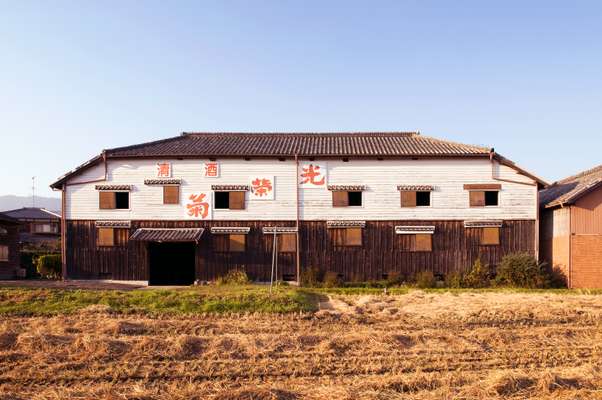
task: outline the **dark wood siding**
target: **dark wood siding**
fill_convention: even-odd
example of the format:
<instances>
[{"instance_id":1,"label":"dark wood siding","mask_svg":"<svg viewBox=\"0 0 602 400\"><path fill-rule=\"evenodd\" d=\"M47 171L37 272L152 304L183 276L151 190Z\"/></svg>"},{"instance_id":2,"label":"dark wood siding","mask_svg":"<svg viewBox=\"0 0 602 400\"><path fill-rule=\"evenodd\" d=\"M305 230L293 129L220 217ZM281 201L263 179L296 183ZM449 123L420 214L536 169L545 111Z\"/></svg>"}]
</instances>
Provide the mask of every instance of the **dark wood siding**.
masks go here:
<instances>
[{"instance_id":1,"label":"dark wood siding","mask_svg":"<svg viewBox=\"0 0 602 400\"><path fill-rule=\"evenodd\" d=\"M0 261L0 279L13 279L16 275L16 270L19 266L20 262L19 247L18 240L19 242L19 226L14 224L4 224L0 222L0 228L6 229L7 234L0 234L0 245L8 246L9 256L7 261Z\"/></svg>"},{"instance_id":2,"label":"dark wood siding","mask_svg":"<svg viewBox=\"0 0 602 400\"><path fill-rule=\"evenodd\" d=\"M347 280L381 279L383 275L395 271L410 275L422 270L431 270L445 275L453 271L467 270L478 257L486 264L498 264L504 254L521 251L534 254L535 221L505 221L500 233L501 246L479 246L481 230L477 229L465 229L462 221L368 221L362 235L363 245L356 247L335 246L324 221L303 221L301 227L301 268L314 266L326 271L333 271L342 275ZM133 221L129 234L139 227L155 228L202 227L206 229L196 248L196 273L199 280L211 280L235 268L244 269L253 280L269 280L272 256L272 236L263 234L261 228L265 226L295 226L294 221L214 221L208 222L186 221ZM96 248L96 231L93 221L67 221L67 256L68 278L148 280L147 243L126 241L123 247ZM250 232L247 236L247 251L243 253L226 253L214 251L213 237L210 233L210 226L251 227ZM433 239L431 252L413 252L404 250L403 239L393 231L396 225L422 225L435 225L436 229ZM295 276L295 253L279 253L279 278L285 274Z\"/></svg>"}]
</instances>

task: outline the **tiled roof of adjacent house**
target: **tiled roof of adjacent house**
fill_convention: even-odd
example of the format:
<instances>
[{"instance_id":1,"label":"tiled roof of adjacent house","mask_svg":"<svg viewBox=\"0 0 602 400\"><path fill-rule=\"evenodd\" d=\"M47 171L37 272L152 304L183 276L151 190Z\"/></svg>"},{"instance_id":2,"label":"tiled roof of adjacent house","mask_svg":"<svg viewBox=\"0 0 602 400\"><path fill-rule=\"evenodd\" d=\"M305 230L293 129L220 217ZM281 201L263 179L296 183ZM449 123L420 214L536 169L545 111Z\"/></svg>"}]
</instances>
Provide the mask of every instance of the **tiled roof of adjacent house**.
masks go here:
<instances>
[{"instance_id":1,"label":"tiled roof of adjacent house","mask_svg":"<svg viewBox=\"0 0 602 400\"><path fill-rule=\"evenodd\" d=\"M488 154L490 148L461 144L422 136L418 133L408 132L351 132L347 133L184 133L180 136L158 141L107 150L107 157L170 157L175 156L256 157L279 156L338 156L360 157L367 156L475 156Z\"/></svg>"},{"instance_id":2,"label":"tiled roof of adjacent house","mask_svg":"<svg viewBox=\"0 0 602 400\"><path fill-rule=\"evenodd\" d=\"M49 219L60 219L61 217L59 213L54 212L47 210L43 208L31 207L23 207L23 208L12 210L7 211L3 211L4 214L15 219L27 219L25 220L42 219L46 220Z\"/></svg>"},{"instance_id":3,"label":"tiled roof of adjacent house","mask_svg":"<svg viewBox=\"0 0 602 400\"><path fill-rule=\"evenodd\" d=\"M546 207L553 207L572 203L580 197L598 187L602 187L602 165L556 182L540 192L540 204Z\"/></svg>"},{"instance_id":4,"label":"tiled roof of adjacent house","mask_svg":"<svg viewBox=\"0 0 602 400\"><path fill-rule=\"evenodd\" d=\"M15 224L19 224L19 221L5 214L0 212L0 222L2 223Z\"/></svg>"}]
</instances>

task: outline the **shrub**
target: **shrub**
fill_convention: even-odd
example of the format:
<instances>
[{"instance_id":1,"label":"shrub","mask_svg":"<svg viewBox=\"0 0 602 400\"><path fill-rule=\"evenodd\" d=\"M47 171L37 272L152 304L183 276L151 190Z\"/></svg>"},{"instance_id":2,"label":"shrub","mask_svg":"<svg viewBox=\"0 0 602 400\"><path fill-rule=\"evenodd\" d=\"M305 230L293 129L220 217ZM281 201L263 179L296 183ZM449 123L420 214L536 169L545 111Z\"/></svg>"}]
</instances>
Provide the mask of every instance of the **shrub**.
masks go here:
<instances>
[{"instance_id":1,"label":"shrub","mask_svg":"<svg viewBox=\"0 0 602 400\"><path fill-rule=\"evenodd\" d=\"M432 271L422 271L418 273L417 273L415 277L416 285L419 288L434 288L436 285L436 280L434 275Z\"/></svg>"},{"instance_id":2,"label":"shrub","mask_svg":"<svg viewBox=\"0 0 602 400\"><path fill-rule=\"evenodd\" d=\"M301 285L307 287L316 287L320 286L320 282L322 281L323 275L319 268L314 266L302 270L300 275Z\"/></svg>"},{"instance_id":3,"label":"shrub","mask_svg":"<svg viewBox=\"0 0 602 400\"><path fill-rule=\"evenodd\" d=\"M329 271L324 274L323 281L323 287L330 288L341 286L342 286L343 282L341 278L339 277L338 273L331 271Z\"/></svg>"},{"instance_id":4,"label":"shrub","mask_svg":"<svg viewBox=\"0 0 602 400\"><path fill-rule=\"evenodd\" d=\"M445 286L449 288L461 288L463 287L463 283L464 275L460 272L453 272L445 276Z\"/></svg>"},{"instance_id":5,"label":"shrub","mask_svg":"<svg viewBox=\"0 0 602 400\"><path fill-rule=\"evenodd\" d=\"M60 278L62 273L62 263L60 254L51 254L49 255L41 255L37 257L36 262L36 268L38 273L42 276L47 278L56 279Z\"/></svg>"},{"instance_id":6,"label":"shrub","mask_svg":"<svg viewBox=\"0 0 602 400\"><path fill-rule=\"evenodd\" d=\"M469 288L482 288L490 286L490 269L488 265L483 265L479 257L474 263L470 271L464 275L462 281L461 286Z\"/></svg>"},{"instance_id":7,"label":"shrub","mask_svg":"<svg viewBox=\"0 0 602 400\"><path fill-rule=\"evenodd\" d=\"M243 285L249 283L249 279L245 271L240 269L234 269L229 271L226 275L217 279L217 284L222 285Z\"/></svg>"},{"instance_id":8,"label":"shrub","mask_svg":"<svg viewBox=\"0 0 602 400\"><path fill-rule=\"evenodd\" d=\"M549 273L550 277L549 282L551 288L566 288L567 286L568 280L564 272L558 265L554 267L550 268Z\"/></svg>"},{"instance_id":9,"label":"shrub","mask_svg":"<svg viewBox=\"0 0 602 400\"><path fill-rule=\"evenodd\" d=\"M404 275L397 271L390 271L389 273L388 271L386 282L387 286L397 286L401 285L404 281L405 279Z\"/></svg>"},{"instance_id":10,"label":"shrub","mask_svg":"<svg viewBox=\"0 0 602 400\"><path fill-rule=\"evenodd\" d=\"M551 279L545 264L538 263L536 259L527 253L512 253L503 257L501 262L497 268L496 284L503 286L512 286L528 288L542 288L549 287Z\"/></svg>"}]
</instances>

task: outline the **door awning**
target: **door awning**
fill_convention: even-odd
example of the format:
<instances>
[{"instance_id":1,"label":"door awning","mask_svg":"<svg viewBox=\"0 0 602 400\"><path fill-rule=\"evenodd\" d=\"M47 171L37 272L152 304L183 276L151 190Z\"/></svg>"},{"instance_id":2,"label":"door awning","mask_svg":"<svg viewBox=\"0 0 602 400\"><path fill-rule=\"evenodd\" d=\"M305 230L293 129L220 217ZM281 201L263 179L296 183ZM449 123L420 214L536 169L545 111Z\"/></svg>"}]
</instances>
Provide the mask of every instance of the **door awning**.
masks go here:
<instances>
[{"instance_id":1,"label":"door awning","mask_svg":"<svg viewBox=\"0 0 602 400\"><path fill-rule=\"evenodd\" d=\"M189 242L191 241L198 242L204 231L204 228L139 228L130 236L130 240L139 241L162 242Z\"/></svg>"}]
</instances>

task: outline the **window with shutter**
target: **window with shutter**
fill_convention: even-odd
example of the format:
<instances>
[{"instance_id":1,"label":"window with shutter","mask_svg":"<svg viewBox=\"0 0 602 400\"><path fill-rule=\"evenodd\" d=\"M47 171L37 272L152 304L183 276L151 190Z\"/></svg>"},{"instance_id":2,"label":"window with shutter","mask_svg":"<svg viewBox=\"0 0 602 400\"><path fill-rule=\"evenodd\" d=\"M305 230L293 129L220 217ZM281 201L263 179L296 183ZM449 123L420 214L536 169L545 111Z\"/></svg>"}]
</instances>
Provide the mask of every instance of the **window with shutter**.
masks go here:
<instances>
[{"instance_id":1,"label":"window with shutter","mask_svg":"<svg viewBox=\"0 0 602 400\"><path fill-rule=\"evenodd\" d=\"M229 252L243 252L247 249L245 247L246 239L246 235L238 234L230 234L229 237Z\"/></svg>"},{"instance_id":2,"label":"window with shutter","mask_svg":"<svg viewBox=\"0 0 602 400\"><path fill-rule=\"evenodd\" d=\"M400 192L401 200L401 207L416 207L417 203L417 196L415 191L402 191Z\"/></svg>"},{"instance_id":3,"label":"window with shutter","mask_svg":"<svg viewBox=\"0 0 602 400\"><path fill-rule=\"evenodd\" d=\"M349 205L349 203L348 192L344 191L332 191L333 208L334 207L345 207Z\"/></svg>"},{"instance_id":4,"label":"window with shutter","mask_svg":"<svg viewBox=\"0 0 602 400\"><path fill-rule=\"evenodd\" d=\"M432 251L432 236L434 235L428 234L416 234L414 238L414 246L413 250L417 252L428 252Z\"/></svg>"},{"instance_id":5,"label":"window with shutter","mask_svg":"<svg viewBox=\"0 0 602 400\"><path fill-rule=\"evenodd\" d=\"M5 261L3 262L9 261L9 247L5 245L0 245L0 261Z\"/></svg>"},{"instance_id":6,"label":"window with shutter","mask_svg":"<svg viewBox=\"0 0 602 400\"><path fill-rule=\"evenodd\" d=\"M175 185L170 185L172 186L164 186L163 189L163 204L179 204L179 194L180 190L179 186Z\"/></svg>"},{"instance_id":7,"label":"window with shutter","mask_svg":"<svg viewBox=\"0 0 602 400\"><path fill-rule=\"evenodd\" d=\"M345 242L346 246L362 246L362 228L346 228L346 238Z\"/></svg>"},{"instance_id":8,"label":"window with shutter","mask_svg":"<svg viewBox=\"0 0 602 400\"><path fill-rule=\"evenodd\" d=\"M102 228L98 228L97 231L97 246L101 247L114 246L115 242L114 233L114 228L108 228L104 227Z\"/></svg>"},{"instance_id":9,"label":"window with shutter","mask_svg":"<svg viewBox=\"0 0 602 400\"><path fill-rule=\"evenodd\" d=\"M105 191L99 191L99 208L102 209L115 209L116 204L115 199L115 192Z\"/></svg>"},{"instance_id":10,"label":"window with shutter","mask_svg":"<svg viewBox=\"0 0 602 400\"><path fill-rule=\"evenodd\" d=\"M480 245L500 245L500 227L483 227L481 232L481 236Z\"/></svg>"},{"instance_id":11,"label":"window with shutter","mask_svg":"<svg viewBox=\"0 0 602 400\"><path fill-rule=\"evenodd\" d=\"M295 252L296 250L296 234L281 234L279 235L278 236L279 240L278 247L279 252L284 252L282 253L291 252Z\"/></svg>"},{"instance_id":12,"label":"window with shutter","mask_svg":"<svg viewBox=\"0 0 602 400\"><path fill-rule=\"evenodd\" d=\"M229 193L229 209L234 210L240 210L245 209L245 192L243 191L234 191Z\"/></svg>"}]
</instances>

